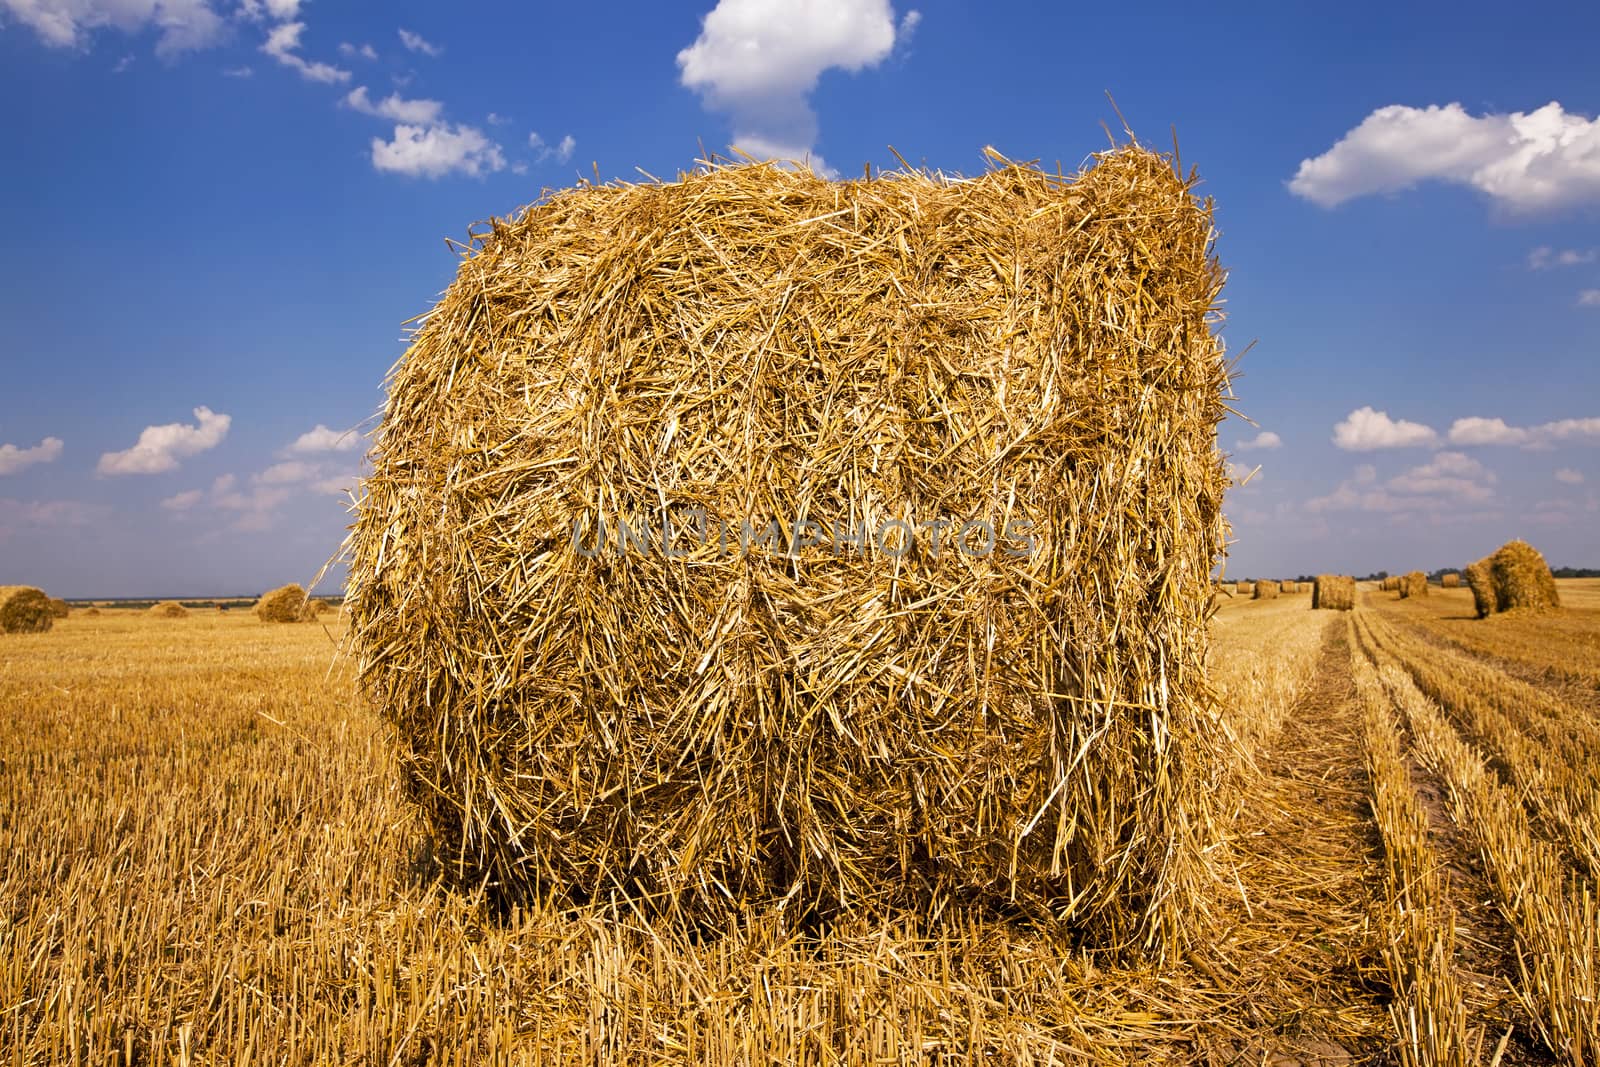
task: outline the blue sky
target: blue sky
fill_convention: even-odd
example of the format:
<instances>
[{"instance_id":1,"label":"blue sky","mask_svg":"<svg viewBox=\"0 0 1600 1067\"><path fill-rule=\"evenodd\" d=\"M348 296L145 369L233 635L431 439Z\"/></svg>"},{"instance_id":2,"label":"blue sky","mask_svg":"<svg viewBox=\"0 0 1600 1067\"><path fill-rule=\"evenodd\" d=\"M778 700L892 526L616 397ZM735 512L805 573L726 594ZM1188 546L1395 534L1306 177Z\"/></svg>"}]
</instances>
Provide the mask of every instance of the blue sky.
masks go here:
<instances>
[{"instance_id":1,"label":"blue sky","mask_svg":"<svg viewBox=\"0 0 1600 1067\"><path fill-rule=\"evenodd\" d=\"M445 239L585 176L670 175L734 141L759 153L802 154L845 175L896 164L890 150L948 172L981 170L983 147L1074 169L1119 125L1106 93L1147 144L1179 145L1216 200L1232 351L1242 352L1237 408L1257 424L1225 423L1221 443L1254 478L1231 494L1232 574L1397 570L1462 563L1521 535L1559 564L1600 565L1600 79L1597 5L1346 5L1227 18L1186 5L1146 5L1132 15L1060 4L737 0L620 5L356 5L282 0L0 0L0 136L10 147L0 178L0 582L28 581L65 596L243 593L312 576L336 549L346 520L339 490L352 484L386 369L404 353L404 321L428 308L454 272Z\"/></svg>"}]
</instances>

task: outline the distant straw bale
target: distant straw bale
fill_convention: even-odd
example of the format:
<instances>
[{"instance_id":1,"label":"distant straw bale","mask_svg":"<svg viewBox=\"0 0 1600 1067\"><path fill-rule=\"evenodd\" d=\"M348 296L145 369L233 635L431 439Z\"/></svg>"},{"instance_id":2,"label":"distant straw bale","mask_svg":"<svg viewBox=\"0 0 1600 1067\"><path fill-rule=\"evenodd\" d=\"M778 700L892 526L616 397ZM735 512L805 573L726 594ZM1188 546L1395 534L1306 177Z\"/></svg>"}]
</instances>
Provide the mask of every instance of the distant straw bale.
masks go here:
<instances>
[{"instance_id":1,"label":"distant straw bale","mask_svg":"<svg viewBox=\"0 0 1600 1067\"><path fill-rule=\"evenodd\" d=\"M617 897L697 921L722 921L745 905L783 899L796 914L869 914L903 901L995 907L1072 927L1097 946L1169 946L1203 882L1209 778L1216 766L1204 669L1212 573L1223 543L1224 464L1215 442L1228 369L1212 327L1223 277L1212 255L1210 208L1166 158L1136 147L1108 153L1070 180L1006 162L969 181L914 173L836 182L775 165L709 166L674 182L570 189L483 229L395 370L350 544L350 637L364 690L393 730L405 779L452 868L473 872L513 899ZM967 541L927 525L969 516Z\"/></svg>"},{"instance_id":2,"label":"distant straw bale","mask_svg":"<svg viewBox=\"0 0 1600 1067\"><path fill-rule=\"evenodd\" d=\"M1462 584L1461 579L1461 575L1457 572L1447 572L1442 575L1440 581L1441 588L1457 588Z\"/></svg>"},{"instance_id":3,"label":"distant straw bale","mask_svg":"<svg viewBox=\"0 0 1600 1067\"><path fill-rule=\"evenodd\" d=\"M56 618L50 599L43 591L33 587L21 586L0 586L0 632L11 634L42 633L51 630Z\"/></svg>"},{"instance_id":4,"label":"distant straw bale","mask_svg":"<svg viewBox=\"0 0 1600 1067\"><path fill-rule=\"evenodd\" d=\"M1313 584L1312 597L1312 610L1338 610L1348 611L1353 609L1355 603L1356 583L1352 576L1325 574L1317 576Z\"/></svg>"},{"instance_id":5,"label":"distant straw bale","mask_svg":"<svg viewBox=\"0 0 1600 1067\"><path fill-rule=\"evenodd\" d=\"M149 613L153 616L161 618L185 618L190 614L189 610L181 603L169 600L160 602L154 605L149 609Z\"/></svg>"},{"instance_id":6,"label":"distant straw bale","mask_svg":"<svg viewBox=\"0 0 1600 1067\"><path fill-rule=\"evenodd\" d=\"M1398 585L1399 595L1401 599L1424 597L1428 595L1428 585L1425 573L1420 571L1412 571L1400 577Z\"/></svg>"},{"instance_id":7,"label":"distant straw bale","mask_svg":"<svg viewBox=\"0 0 1600 1067\"><path fill-rule=\"evenodd\" d=\"M1477 618L1484 618L1495 612L1496 602L1493 576L1489 557L1467 566L1462 573L1473 595Z\"/></svg>"},{"instance_id":8,"label":"distant straw bale","mask_svg":"<svg viewBox=\"0 0 1600 1067\"><path fill-rule=\"evenodd\" d=\"M63 619L69 617L71 613L71 608L69 603L65 599L57 598L52 598L50 602L53 616L58 619Z\"/></svg>"},{"instance_id":9,"label":"distant straw bale","mask_svg":"<svg viewBox=\"0 0 1600 1067\"><path fill-rule=\"evenodd\" d=\"M1254 591L1254 584L1250 582L1239 582L1236 586L1237 593L1242 596L1252 596Z\"/></svg>"},{"instance_id":10,"label":"distant straw bale","mask_svg":"<svg viewBox=\"0 0 1600 1067\"><path fill-rule=\"evenodd\" d=\"M90 607L81 613L86 617L93 616L98 616L101 614L101 610L97 607Z\"/></svg>"},{"instance_id":11,"label":"distant straw bale","mask_svg":"<svg viewBox=\"0 0 1600 1067\"><path fill-rule=\"evenodd\" d=\"M1273 581L1257 581L1254 586L1252 598L1257 600L1278 598L1280 591L1280 583Z\"/></svg>"},{"instance_id":12,"label":"distant straw bale","mask_svg":"<svg viewBox=\"0 0 1600 1067\"><path fill-rule=\"evenodd\" d=\"M307 621L314 618L316 613L315 602L309 600L307 591L298 584L289 584L267 592L256 603L253 610L260 621L274 623L290 623Z\"/></svg>"},{"instance_id":13,"label":"distant straw bale","mask_svg":"<svg viewBox=\"0 0 1600 1067\"><path fill-rule=\"evenodd\" d=\"M1475 603L1480 619L1491 613L1515 610L1534 611L1548 611L1560 608L1559 592L1554 578L1542 554L1524 540L1513 540L1467 569L1467 579L1473 590Z\"/></svg>"}]
</instances>

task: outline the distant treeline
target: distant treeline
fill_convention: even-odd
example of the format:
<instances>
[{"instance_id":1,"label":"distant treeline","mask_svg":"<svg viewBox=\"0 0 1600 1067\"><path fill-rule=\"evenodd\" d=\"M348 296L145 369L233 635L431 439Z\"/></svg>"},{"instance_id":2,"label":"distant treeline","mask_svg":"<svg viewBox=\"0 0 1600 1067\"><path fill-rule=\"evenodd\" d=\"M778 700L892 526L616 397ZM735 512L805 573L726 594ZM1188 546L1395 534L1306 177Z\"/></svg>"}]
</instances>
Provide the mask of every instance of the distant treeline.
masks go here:
<instances>
[{"instance_id":1,"label":"distant treeline","mask_svg":"<svg viewBox=\"0 0 1600 1067\"><path fill-rule=\"evenodd\" d=\"M1600 569L1590 568L1561 567L1552 569L1553 576L1557 578L1600 578ZM1458 567L1443 567L1427 572L1428 581L1437 584L1443 575L1449 573L1464 573L1465 566ZM1381 581L1391 576L1386 570L1375 572L1366 576L1358 576L1358 581ZM1299 580L1310 580L1303 578Z\"/></svg>"}]
</instances>

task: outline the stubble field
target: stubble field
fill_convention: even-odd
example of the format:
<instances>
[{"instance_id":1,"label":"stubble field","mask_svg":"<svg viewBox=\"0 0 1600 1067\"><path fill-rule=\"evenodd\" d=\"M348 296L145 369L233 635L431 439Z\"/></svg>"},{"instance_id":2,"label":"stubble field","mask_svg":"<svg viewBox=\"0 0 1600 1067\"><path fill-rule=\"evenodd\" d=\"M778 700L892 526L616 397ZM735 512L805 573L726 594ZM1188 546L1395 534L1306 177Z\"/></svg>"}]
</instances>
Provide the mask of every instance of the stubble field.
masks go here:
<instances>
[{"instance_id":1,"label":"stubble field","mask_svg":"<svg viewBox=\"0 0 1600 1067\"><path fill-rule=\"evenodd\" d=\"M1309 595L1224 600L1214 623L1213 664L1230 773L1217 798L1218 881L1183 958L1139 966L1097 959L999 917L948 912L879 925L800 930L760 911L717 936L668 931L624 910L496 912L440 869L400 793L379 720L356 699L348 665L336 659L338 623L267 626L240 612L164 620L133 612L76 613L45 635L0 638L0 1063L1064 1063L1600 1063L1596 885L1600 863L1600 581L1562 581L1563 613L1474 619L1467 589L1401 601L1363 585L1354 613L1309 611Z\"/></svg>"}]
</instances>

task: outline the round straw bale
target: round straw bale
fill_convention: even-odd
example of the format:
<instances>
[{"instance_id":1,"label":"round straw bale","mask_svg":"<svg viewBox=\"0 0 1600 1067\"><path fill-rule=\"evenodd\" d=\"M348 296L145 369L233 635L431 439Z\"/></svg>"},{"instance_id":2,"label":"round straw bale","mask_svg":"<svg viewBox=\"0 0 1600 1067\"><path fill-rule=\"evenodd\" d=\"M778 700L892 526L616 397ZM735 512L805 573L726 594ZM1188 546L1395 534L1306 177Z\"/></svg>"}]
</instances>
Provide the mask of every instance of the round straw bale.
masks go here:
<instances>
[{"instance_id":1,"label":"round straw bale","mask_svg":"<svg viewBox=\"0 0 1600 1067\"><path fill-rule=\"evenodd\" d=\"M1312 597L1312 610L1352 610L1355 602L1356 584L1353 576L1324 574L1317 576L1313 584Z\"/></svg>"},{"instance_id":2,"label":"round straw bale","mask_svg":"<svg viewBox=\"0 0 1600 1067\"><path fill-rule=\"evenodd\" d=\"M1417 597L1424 597L1428 595L1428 585L1425 573L1420 571L1412 571L1402 576L1398 581L1399 597L1403 599Z\"/></svg>"},{"instance_id":3,"label":"round straw bale","mask_svg":"<svg viewBox=\"0 0 1600 1067\"><path fill-rule=\"evenodd\" d=\"M161 601L153 606L148 610L150 615L161 618L183 618L188 617L189 611L184 605L176 601Z\"/></svg>"},{"instance_id":4,"label":"round straw bale","mask_svg":"<svg viewBox=\"0 0 1600 1067\"><path fill-rule=\"evenodd\" d=\"M1542 554L1527 542L1515 539L1505 544L1492 555L1489 561L1495 595L1495 610L1501 612L1520 609L1532 611L1559 609L1560 599L1555 580Z\"/></svg>"},{"instance_id":5,"label":"round straw bale","mask_svg":"<svg viewBox=\"0 0 1600 1067\"><path fill-rule=\"evenodd\" d=\"M98 616L102 613L98 607L90 607L82 613L85 616Z\"/></svg>"},{"instance_id":6,"label":"round straw bale","mask_svg":"<svg viewBox=\"0 0 1600 1067\"><path fill-rule=\"evenodd\" d=\"M308 599L307 591L298 584L289 584L267 592L258 600L253 609L258 618L263 622L282 623L302 622L314 618L316 610Z\"/></svg>"},{"instance_id":7,"label":"round straw bale","mask_svg":"<svg viewBox=\"0 0 1600 1067\"><path fill-rule=\"evenodd\" d=\"M1253 596L1254 584L1249 582L1239 582L1236 587L1237 593L1242 596Z\"/></svg>"},{"instance_id":8,"label":"round straw bale","mask_svg":"<svg viewBox=\"0 0 1600 1067\"><path fill-rule=\"evenodd\" d=\"M1458 572L1446 572L1441 577L1440 582L1441 588L1457 588L1462 585L1461 576Z\"/></svg>"},{"instance_id":9,"label":"round straw bale","mask_svg":"<svg viewBox=\"0 0 1600 1067\"><path fill-rule=\"evenodd\" d=\"M1275 598L1279 596L1280 590L1280 583L1273 581L1257 581L1254 585L1252 598L1258 600Z\"/></svg>"},{"instance_id":10,"label":"round straw bale","mask_svg":"<svg viewBox=\"0 0 1600 1067\"><path fill-rule=\"evenodd\" d=\"M38 588L23 586L0 586L0 633L41 633L49 631L53 627L56 616L49 597Z\"/></svg>"},{"instance_id":11,"label":"round straw bale","mask_svg":"<svg viewBox=\"0 0 1600 1067\"><path fill-rule=\"evenodd\" d=\"M482 230L390 377L382 427L350 540L349 631L364 689L393 729L406 782L448 858L510 895L585 899L618 893L671 913L727 917L744 902L783 899L802 913L863 913L903 896L984 902L1071 925L1096 944L1166 944L1199 882L1207 776L1217 756L1205 734L1208 583L1222 547L1224 466L1215 442L1228 370L1210 323L1223 278L1212 255L1210 210L1167 159L1137 147L1110 152L1073 180L1008 163L961 182L915 173L836 183L773 165L709 166L674 182L567 190Z\"/></svg>"},{"instance_id":12,"label":"round straw bale","mask_svg":"<svg viewBox=\"0 0 1600 1067\"><path fill-rule=\"evenodd\" d=\"M53 616L58 619L68 618L71 613L71 607L65 599L57 598L51 598L51 608Z\"/></svg>"}]
</instances>

